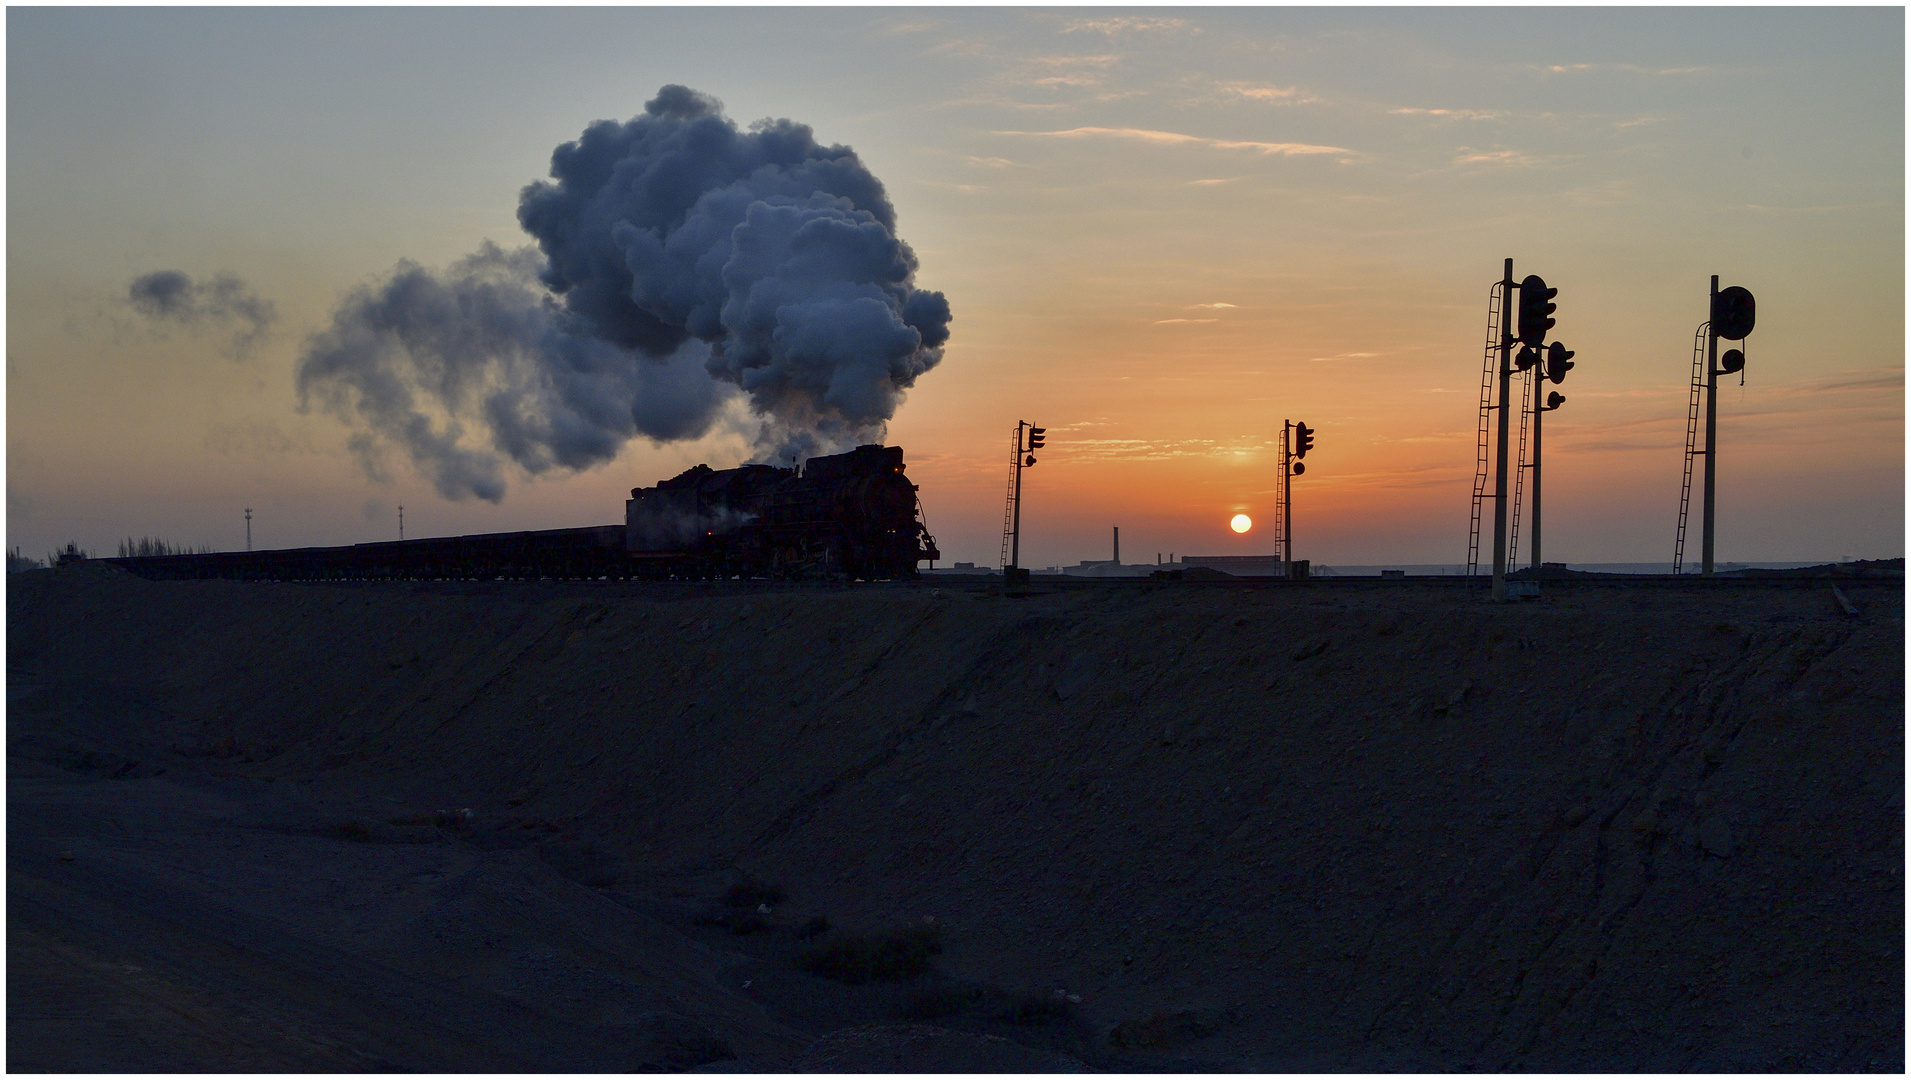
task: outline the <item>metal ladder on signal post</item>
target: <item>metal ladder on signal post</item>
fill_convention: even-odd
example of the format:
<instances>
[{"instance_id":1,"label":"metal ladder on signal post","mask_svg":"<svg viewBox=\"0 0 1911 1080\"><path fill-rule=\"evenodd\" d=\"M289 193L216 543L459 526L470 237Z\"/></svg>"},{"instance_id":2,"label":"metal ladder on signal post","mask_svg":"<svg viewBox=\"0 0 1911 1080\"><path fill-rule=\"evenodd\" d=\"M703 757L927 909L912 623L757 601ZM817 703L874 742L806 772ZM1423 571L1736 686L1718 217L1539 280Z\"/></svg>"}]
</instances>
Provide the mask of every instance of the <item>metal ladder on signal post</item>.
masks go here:
<instances>
[{"instance_id":1,"label":"metal ladder on signal post","mask_svg":"<svg viewBox=\"0 0 1911 1080\"><path fill-rule=\"evenodd\" d=\"M1521 373L1514 384L1521 402L1518 439L1513 488L1511 498L1509 535L1507 549L1507 565L1510 571L1517 561L1520 515L1523 491L1523 481L1528 463L1525 455L1528 447L1528 435L1532 414L1532 381L1537 375L1538 363Z\"/></svg>"},{"instance_id":2,"label":"metal ladder on signal post","mask_svg":"<svg viewBox=\"0 0 1911 1080\"><path fill-rule=\"evenodd\" d=\"M1682 574L1683 551L1687 532L1688 515L1695 457L1703 453L1697 450L1700 410L1707 377L1705 369L1707 334L1710 325L1709 321L1700 325L1695 334L1682 485L1678 513L1673 574Z\"/></svg>"},{"instance_id":3,"label":"metal ladder on signal post","mask_svg":"<svg viewBox=\"0 0 1911 1080\"><path fill-rule=\"evenodd\" d=\"M1012 452L1009 461L1010 466L1001 546L998 565L1005 570L1009 564L1016 496L1016 469L1021 453L1021 430L1019 424L1012 438Z\"/></svg>"},{"instance_id":4,"label":"metal ladder on signal post","mask_svg":"<svg viewBox=\"0 0 1911 1080\"><path fill-rule=\"evenodd\" d=\"M1476 450L1476 471L1471 509L1467 577L1475 576L1478 568L1484 502L1487 497L1487 485L1490 478L1491 421L1493 389L1500 346L1500 320L1503 303L1504 282L1494 282L1489 293L1489 307L1478 418L1478 436Z\"/></svg>"},{"instance_id":5,"label":"metal ladder on signal post","mask_svg":"<svg viewBox=\"0 0 1911 1080\"><path fill-rule=\"evenodd\" d=\"M1274 495L1273 524L1272 532L1275 548L1279 552L1284 574L1291 561L1291 552L1286 548L1285 509L1287 501L1287 486L1291 481L1290 473L1292 462L1289 452L1287 431L1284 425L1282 445L1279 452L1281 478Z\"/></svg>"}]
</instances>

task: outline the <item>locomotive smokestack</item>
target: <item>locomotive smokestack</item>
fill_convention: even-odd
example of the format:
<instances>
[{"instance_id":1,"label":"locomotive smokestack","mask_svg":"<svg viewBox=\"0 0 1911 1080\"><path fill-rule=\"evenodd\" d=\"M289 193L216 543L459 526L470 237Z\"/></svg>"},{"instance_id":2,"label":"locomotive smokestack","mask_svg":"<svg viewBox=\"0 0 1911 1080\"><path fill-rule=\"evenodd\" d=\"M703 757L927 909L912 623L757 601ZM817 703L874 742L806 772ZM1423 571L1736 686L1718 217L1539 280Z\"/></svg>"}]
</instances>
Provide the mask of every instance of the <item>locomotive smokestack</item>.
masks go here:
<instances>
[{"instance_id":1,"label":"locomotive smokestack","mask_svg":"<svg viewBox=\"0 0 1911 1080\"><path fill-rule=\"evenodd\" d=\"M509 252L490 244L442 273L402 261L386 281L351 293L299 361L301 405L315 401L359 429L349 444L367 472L379 477L386 448L399 447L447 498L502 499L507 459L528 474L601 465L637 435L659 442L703 437L717 422L740 423L760 462L814 456L883 440L887 423L917 378L940 362L952 315L942 293L915 288L916 257L895 234L895 212L882 185L847 146L818 144L809 128L789 120L763 120L741 131L714 98L672 84L627 122L599 120L552 153L550 176L521 191L518 220L537 245ZM747 409L724 410L737 397Z\"/></svg>"}]
</instances>

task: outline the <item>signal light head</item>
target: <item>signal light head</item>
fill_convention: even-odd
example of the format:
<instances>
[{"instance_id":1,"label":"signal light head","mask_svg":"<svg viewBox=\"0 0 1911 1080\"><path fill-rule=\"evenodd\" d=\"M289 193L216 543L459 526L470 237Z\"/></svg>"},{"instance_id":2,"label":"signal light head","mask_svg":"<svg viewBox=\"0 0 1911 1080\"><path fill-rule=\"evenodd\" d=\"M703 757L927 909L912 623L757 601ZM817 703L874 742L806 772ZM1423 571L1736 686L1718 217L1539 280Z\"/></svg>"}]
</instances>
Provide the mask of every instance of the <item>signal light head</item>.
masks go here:
<instances>
[{"instance_id":1,"label":"signal light head","mask_svg":"<svg viewBox=\"0 0 1911 1080\"><path fill-rule=\"evenodd\" d=\"M1755 303L1753 295L1743 287L1733 286L1720 291L1713 300L1710 318L1715 332L1719 337L1730 340L1743 340L1753 330L1755 323Z\"/></svg>"},{"instance_id":2,"label":"signal light head","mask_svg":"<svg viewBox=\"0 0 1911 1080\"><path fill-rule=\"evenodd\" d=\"M1517 370L1526 371L1539 362L1539 354L1529 345L1524 345L1515 356L1514 365Z\"/></svg>"},{"instance_id":3,"label":"signal light head","mask_svg":"<svg viewBox=\"0 0 1911 1080\"><path fill-rule=\"evenodd\" d=\"M1037 463L1037 459L1031 454L1026 457L1025 462L1024 461L1025 466L1032 466Z\"/></svg>"},{"instance_id":4,"label":"signal light head","mask_svg":"<svg viewBox=\"0 0 1911 1080\"><path fill-rule=\"evenodd\" d=\"M1550 317L1558 306L1550 301L1558 294L1557 288L1549 288L1543 279L1536 275L1529 275L1519 284L1520 291L1517 338L1530 346L1539 346L1544 343L1546 334L1557 322Z\"/></svg>"},{"instance_id":5,"label":"signal light head","mask_svg":"<svg viewBox=\"0 0 1911 1080\"><path fill-rule=\"evenodd\" d=\"M1562 343L1555 341L1549 346L1546 364L1547 376L1556 384L1563 382L1566 373L1576 365L1569 359L1575 355L1574 351L1566 349Z\"/></svg>"},{"instance_id":6,"label":"signal light head","mask_svg":"<svg viewBox=\"0 0 1911 1080\"><path fill-rule=\"evenodd\" d=\"M1722 371L1726 373L1737 373L1743 369L1745 362L1745 357L1742 351L1737 349L1731 349L1721 356L1720 361Z\"/></svg>"},{"instance_id":7,"label":"signal light head","mask_svg":"<svg viewBox=\"0 0 1911 1080\"><path fill-rule=\"evenodd\" d=\"M1297 422L1294 429L1295 439L1295 459L1303 458L1314 445L1314 430L1303 423Z\"/></svg>"},{"instance_id":8,"label":"signal light head","mask_svg":"<svg viewBox=\"0 0 1911 1080\"><path fill-rule=\"evenodd\" d=\"M1305 465L1298 461L1296 461L1292 464L1291 471L1293 475L1302 475L1305 471Z\"/></svg>"},{"instance_id":9,"label":"signal light head","mask_svg":"<svg viewBox=\"0 0 1911 1080\"><path fill-rule=\"evenodd\" d=\"M1046 429L1041 427L1036 427L1031 425L1029 431L1029 449L1041 448L1045 442L1045 435Z\"/></svg>"},{"instance_id":10,"label":"signal light head","mask_svg":"<svg viewBox=\"0 0 1911 1080\"><path fill-rule=\"evenodd\" d=\"M1556 410L1563 404L1566 399L1562 394L1555 391L1549 393L1545 408L1548 410Z\"/></svg>"}]
</instances>

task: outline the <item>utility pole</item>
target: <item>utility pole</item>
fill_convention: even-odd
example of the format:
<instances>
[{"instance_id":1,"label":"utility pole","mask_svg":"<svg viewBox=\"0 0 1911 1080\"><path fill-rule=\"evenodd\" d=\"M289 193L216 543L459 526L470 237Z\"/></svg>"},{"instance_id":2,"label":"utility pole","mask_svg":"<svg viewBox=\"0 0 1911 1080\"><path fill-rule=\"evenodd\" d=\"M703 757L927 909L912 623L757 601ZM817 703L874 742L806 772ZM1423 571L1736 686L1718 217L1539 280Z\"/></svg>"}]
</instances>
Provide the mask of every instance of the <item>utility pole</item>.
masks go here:
<instances>
[{"instance_id":1,"label":"utility pole","mask_svg":"<svg viewBox=\"0 0 1911 1080\"><path fill-rule=\"evenodd\" d=\"M1493 601L1504 601L1506 597L1506 531L1508 507L1508 444L1509 428L1508 401L1510 394L1511 350L1514 339L1512 321L1513 259L1505 258L1502 295L1497 434L1498 439L1494 522L1494 567L1491 592Z\"/></svg>"},{"instance_id":2,"label":"utility pole","mask_svg":"<svg viewBox=\"0 0 1911 1080\"><path fill-rule=\"evenodd\" d=\"M1714 572L1714 521L1716 438L1716 391L1718 374L1717 347L1719 336L1717 305L1719 292L1717 275L1712 275L1708 305L1706 422L1703 506L1702 577L1711 577Z\"/></svg>"},{"instance_id":3,"label":"utility pole","mask_svg":"<svg viewBox=\"0 0 1911 1080\"><path fill-rule=\"evenodd\" d=\"M249 506L244 510L246 526L246 549L249 553L252 549L252 541L251 524L253 511Z\"/></svg>"},{"instance_id":4,"label":"utility pole","mask_svg":"<svg viewBox=\"0 0 1911 1080\"><path fill-rule=\"evenodd\" d=\"M404 508L401 503L398 507L398 524L399 540L402 542L404 538Z\"/></svg>"}]
</instances>

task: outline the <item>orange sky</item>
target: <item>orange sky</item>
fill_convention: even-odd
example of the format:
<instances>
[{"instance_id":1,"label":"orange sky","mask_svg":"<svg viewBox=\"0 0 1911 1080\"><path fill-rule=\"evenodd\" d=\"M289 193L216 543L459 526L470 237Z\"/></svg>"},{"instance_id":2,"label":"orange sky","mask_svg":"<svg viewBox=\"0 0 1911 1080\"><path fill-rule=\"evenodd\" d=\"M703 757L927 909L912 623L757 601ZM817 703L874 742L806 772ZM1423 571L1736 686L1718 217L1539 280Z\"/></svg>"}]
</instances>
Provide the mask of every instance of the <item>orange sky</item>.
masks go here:
<instances>
[{"instance_id":1,"label":"orange sky","mask_svg":"<svg viewBox=\"0 0 1911 1080\"><path fill-rule=\"evenodd\" d=\"M1579 562L1669 560L1677 507L1687 366L1712 273L1759 297L1745 384L1721 392L1720 559L1896 557L1903 549L1903 10L1747 10L1722 29L1701 11L989 10L145 11L9 11L8 542L34 555L71 537L99 551L130 534L238 548L250 504L260 547L393 537L402 503L409 536L619 521L625 492L703 460L724 468L748 454L735 431L684 444L631 443L615 462L577 474L514 475L502 503L448 502L404 469L380 483L357 468L336 419L296 409L292 365L343 295L407 259L444 267L488 240L517 246L516 195L589 120L630 117L667 81L716 95L738 121L786 115L854 148L887 186L924 286L949 297L953 335L941 365L923 376L892 424L947 560L997 562L1010 430L1019 418L1048 426L1051 444L1027 478L1022 562L1039 567L1107 557L1110 526L1122 527L1124 559L1269 551L1281 420L1304 420L1320 431L1295 494L1297 556L1325 564L1464 561L1487 292L1506 257L1560 289L1557 335L1579 353L1546 430L1547 558ZM277 308L259 347L235 356L233 325L154 326L125 305L131 277L163 268L236 274ZM1236 537L1226 521L1244 510L1258 528ZM328 49L282 52L319 33Z\"/></svg>"}]
</instances>

